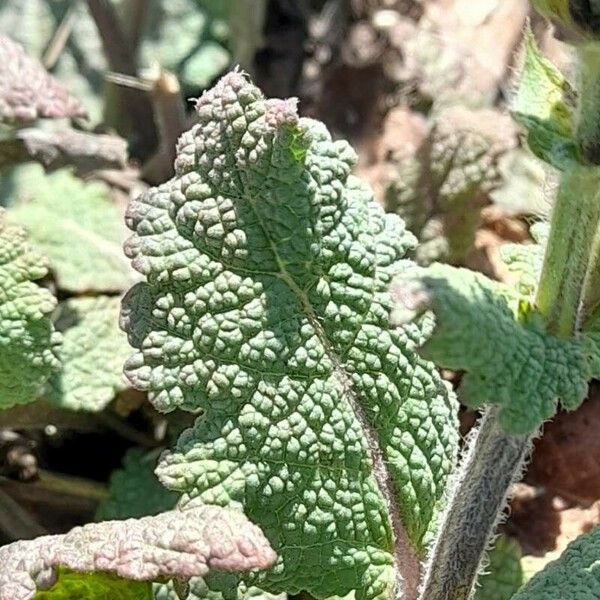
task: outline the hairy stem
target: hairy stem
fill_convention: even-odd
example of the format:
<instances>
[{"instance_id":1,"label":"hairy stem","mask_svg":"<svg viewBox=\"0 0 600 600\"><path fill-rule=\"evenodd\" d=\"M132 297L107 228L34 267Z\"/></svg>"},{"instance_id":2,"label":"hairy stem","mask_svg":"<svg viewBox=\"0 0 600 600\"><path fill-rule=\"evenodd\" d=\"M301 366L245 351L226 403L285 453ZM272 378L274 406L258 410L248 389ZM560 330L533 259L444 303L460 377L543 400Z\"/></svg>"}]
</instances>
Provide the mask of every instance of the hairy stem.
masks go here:
<instances>
[{"instance_id":1,"label":"hairy stem","mask_svg":"<svg viewBox=\"0 0 600 600\"><path fill-rule=\"evenodd\" d=\"M579 66L579 110L576 137L585 161L592 165L600 165L600 42L590 42L577 47Z\"/></svg>"},{"instance_id":2,"label":"hairy stem","mask_svg":"<svg viewBox=\"0 0 600 600\"><path fill-rule=\"evenodd\" d=\"M529 435L515 436L506 434L499 423L499 407L492 406L486 410L462 464L461 469L454 482L454 488L429 564L420 600L466 600L470 598L483 556L505 503L509 487L518 477L530 449L533 436Z\"/></svg>"},{"instance_id":3,"label":"hairy stem","mask_svg":"<svg viewBox=\"0 0 600 600\"><path fill-rule=\"evenodd\" d=\"M600 168L577 166L564 174L553 211L550 233L539 286L537 300L538 309L545 319L548 332L559 337L569 338L577 329L579 315L590 264L593 260L595 240L600 220Z\"/></svg>"},{"instance_id":4,"label":"hairy stem","mask_svg":"<svg viewBox=\"0 0 600 600\"><path fill-rule=\"evenodd\" d=\"M596 42L580 46L578 50L578 55L580 67L580 98L578 120L578 125L576 133L578 143L585 160L594 165L600 165L600 43ZM596 232L596 237L586 279L582 303L582 319L585 320L591 317L593 312L600 304L600 226Z\"/></svg>"}]
</instances>

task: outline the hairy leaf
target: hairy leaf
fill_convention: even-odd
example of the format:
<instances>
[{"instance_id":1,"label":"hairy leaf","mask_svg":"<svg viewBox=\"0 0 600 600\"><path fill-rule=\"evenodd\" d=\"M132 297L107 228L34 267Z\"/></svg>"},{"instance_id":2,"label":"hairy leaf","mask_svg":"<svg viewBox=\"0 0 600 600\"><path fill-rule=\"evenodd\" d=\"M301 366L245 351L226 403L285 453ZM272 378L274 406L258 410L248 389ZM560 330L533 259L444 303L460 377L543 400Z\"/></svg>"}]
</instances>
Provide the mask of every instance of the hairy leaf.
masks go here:
<instances>
[{"instance_id":1,"label":"hairy leaf","mask_svg":"<svg viewBox=\"0 0 600 600\"><path fill-rule=\"evenodd\" d=\"M494 205L500 207L505 214L512 215L525 215L544 216L548 215L552 205L552 194L548 193L552 188L547 184L557 177L558 171L550 169L548 165L532 154L527 148L517 147L501 157L498 162L498 169L502 181L501 185L489 194Z\"/></svg>"},{"instance_id":2,"label":"hairy leaf","mask_svg":"<svg viewBox=\"0 0 600 600\"><path fill-rule=\"evenodd\" d=\"M409 228L419 236L420 244L415 251L419 264L429 264L437 259L455 263L463 260L473 245L481 208L486 204L486 194L499 184L498 159L513 146L513 129L509 120L498 112L486 109L472 110L453 107L435 116L428 134L421 142L416 152L400 150L401 156L391 157L385 194L386 210L397 213L405 219Z\"/></svg>"},{"instance_id":3,"label":"hairy leaf","mask_svg":"<svg viewBox=\"0 0 600 600\"><path fill-rule=\"evenodd\" d=\"M540 158L558 168L564 168L565 164L577 159L577 149L573 139L574 93L569 84L557 68L543 56L536 42L532 31L528 28L525 33L523 64L516 93L512 101L512 114L525 128L528 133L528 143L532 151Z\"/></svg>"},{"instance_id":4,"label":"hairy leaf","mask_svg":"<svg viewBox=\"0 0 600 600\"><path fill-rule=\"evenodd\" d=\"M600 552L600 527L596 527L589 533L581 536L569 545L557 560L547 565L542 571L537 573L511 600L556 600L560 599L587 600L597 600L600 596L600 563L598 559Z\"/></svg>"},{"instance_id":5,"label":"hairy leaf","mask_svg":"<svg viewBox=\"0 0 600 600\"><path fill-rule=\"evenodd\" d=\"M32 248L23 229L7 222L5 210L0 209L0 408L7 408L17 404L24 404L35 400L49 376L59 367L57 348L60 342L60 334L55 332L50 321L50 314L56 306L56 300L48 290L34 282L47 274L47 260Z\"/></svg>"},{"instance_id":6,"label":"hairy leaf","mask_svg":"<svg viewBox=\"0 0 600 600\"><path fill-rule=\"evenodd\" d=\"M190 582L186 593L177 593L173 581L162 584L154 583L153 588L154 600L286 600L286 594L271 594L257 587L248 587L244 582L240 582L237 574L218 572L212 572L205 578L193 578Z\"/></svg>"},{"instance_id":7,"label":"hairy leaf","mask_svg":"<svg viewBox=\"0 0 600 600\"><path fill-rule=\"evenodd\" d=\"M122 469L113 472L111 476L109 497L102 501L97 510L96 516L97 520L119 519L154 515L174 507L178 498L177 494L168 490L160 484L154 472L157 457L155 453L149 453L137 448L128 452L125 456Z\"/></svg>"},{"instance_id":8,"label":"hairy leaf","mask_svg":"<svg viewBox=\"0 0 600 600\"><path fill-rule=\"evenodd\" d=\"M49 381L48 400L63 407L75 410L100 411L112 401L116 394L129 386L123 374L123 364L129 354L129 348L126 337L117 325L120 307L120 298L101 296L71 299L61 305L56 327L63 333L63 342L59 354L62 365L61 371L53 374Z\"/></svg>"},{"instance_id":9,"label":"hairy leaf","mask_svg":"<svg viewBox=\"0 0 600 600\"><path fill-rule=\"evenodd\" d=\"M555 414L559 400L565 409L576 409L586 396L588 381L593 377L599 351L588 336L564 340L545 334L541 318L535 312L528 298L521 296L516 290L472 271L437 264L424 269L416 269L398 280L394 286L394 293L398 302L395 317L399 323L409 320L426 308L432 308L436 318L435 332L421 350L423 355L445 368L466 371L461 384L462 395L469 406L480 407L486 404L497 404L503 407L500 419L505 430L514 434L533 431L544 420Z\"/></svg>"},{"instance_id":10,"label":"hairy leaf","mask_svg":"<svg viewBox=\"0 0 600 600\"><path fill-rule=\"evenodd\" d=\"M35 597L36 589L47 590L60 585L58 566L80 573L104 572L135 581L151 581L161 577L190 577L206 575L210 569L233 571L264 568L273 563L275 555L259 528L249 522L241 512L212 506L199 505L184 511L171 511L152 517L90 524L76 528L64 535L45 536L31 541L20 541L0 548L0 600L29 600Z\"/></svg>"},{"instance_id":11,"label":"hairy leaf","mask_svg":"<svg viewBox=\"0 0 600 600\"><path fill-rule=\"evenodd\" d=\"M175 178L130 203L126 222L135 233L125 246L135 268L147 277L125 297L122 322L136 351L125 370L133 385L148 392L152 403L163 412L179 408L205 412L157 467L160 478L167 486L208 503L239 506L262 527L280 555L278 565L259 581L271 591L308 591L319 598L356 589L358 598L387 597L394 581L389 505L376 482L372 460L390 470L405 531L415 551L421 555L433 529L457 446L455 401L431 365L420 359L415 351L426 335L420 325L393 330L388 322L390 278L405 267L401 257L415 242L398 217L384 214L365 185L349 174L356 156L345 142L333 142L322 124L298 117L294 100L267 100L241 73L230 73L197 102L199 124L180 139Z\"/></svg>"},{"instance_id":12,"label":"hairy leaf","mask_svg":"<svg viewBox=\"0 0 600 600\"><path fill-rule=\"evenodd\" d=\"M0 122L9 123L25 123L33 121L40 117L57 118L85 116L86 113L79 101L69 95L67 91L61 84L48 74L39 61L26 55L23 47L5 36L0 36Z\"/></svg>"},{"instance_id":13,"label":"hairy leaf","mask_svg":"<svg viewBox=\"0 0 600 600\"><path fill-rule=\"evenodd\" d=\"M50 267L60 288L72 292L108 292L123 291L135 281L135 277L122 253L122 245L125 235L119 209L109 197L107 187L99 183L85 183L74 177L70 171L62 170L44 178L44 185L36 185L35 179L30 186L21 188L22 200L10 210L11 218L26 227L33 241L50 258Z\"/></svg>"},{"instance_id":14,"label":"hairy leaf","mask_svg":"<svg viewBox=\"0 0 600 600\"><path fill-rule=\"evenodd\" d=\"M521 295L528 298L533 301L538 284L543 264L544 254L549 232L549 224L546 222L539 222L532 225L530 231L535 243L531 244L506 244L500 247L502 260L507 264L510 271L514 273L518 276L518 290Z\"/></svg>"},{"instance_id":15,"label":"hairy leaf","mask_svg":"<svg viewBox=\"0 0 600 600\"><path fill-rule=\"evenodd\" d=\"M488 563L483 573L479 578L474 600L510 600L523 583L524 577L521 565L521 551L517 542L505 536L500 536L495 542L488 555Z\"/></svg>"}]
</instances>

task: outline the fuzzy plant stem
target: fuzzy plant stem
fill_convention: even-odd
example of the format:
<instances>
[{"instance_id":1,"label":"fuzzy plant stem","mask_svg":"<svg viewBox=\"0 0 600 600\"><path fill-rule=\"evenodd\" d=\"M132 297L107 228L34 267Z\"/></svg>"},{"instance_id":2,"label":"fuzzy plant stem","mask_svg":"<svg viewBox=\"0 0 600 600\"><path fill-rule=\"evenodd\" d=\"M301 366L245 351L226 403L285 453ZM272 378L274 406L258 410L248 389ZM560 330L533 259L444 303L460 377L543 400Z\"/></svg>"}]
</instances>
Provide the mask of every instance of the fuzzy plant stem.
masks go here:
<instances>
[{"instance_id":1,"label":"fuzzy plant stem","mask_svg":"<svg viewBox=\"0 0 600 600\"><path fill-rule=\"evenodd\" d=\"M590 165L600 165L600 42L596 41L583 44L577 48L577 52L579 68L579 110L576 137L582 152L585 162Z\"/></svg>"},{"instance_id":2,"label":"fuzzy plant stem","mask_svg":"<svg viewBox=\"0 0 600 600\"><path fill-rule=\"evenodd\" d=\"M530 449L532 436L525 435L517 436L505 434L499 422L499 407L491 406L484 414L463 460L460 471L453 483L453 490L429 563L420 600L466 600L470 598L483 556L505 503L509 487L520 473L524 461Z\"/></svg>"},{"instance_id":3,"label":"fuzzy plant stem","mask_svg":"<svg viewBox=\"0 0 600 600\"><path fill-rule=\"evenodd\" d=\"M582 88L580 99L577 140L586 164L571 165L564 173L552 215L550 232L536 300L537 307L544 319L548 333L566 339L578 332L586 291L597 277L595 259L598 255L598 234L600 219L600 168L594 165L594 158L600 156L600 107L600 62L594 62L599 56L589 48L579 50L581 64ZM491 537L504 507L510 486L519 477L536 433L518 436L507 434L501 427L499 416L500 409L493 406L486 409L463 461L429 561L419 600L469 600L474 592L475 582Z\"/></svg>"},{"instance_id":4,"label":"fuzzy plant stem","mask_svg":"<svg viewBox=\"0 0 600 600\"><path fill-rule=\"evenodd\" d=\"M588 273L593 264L596 247L596 239L600 217L600 168L577 165L564 175L553 211L550 231L544 263L538 291L537 304L538 309L546 321L548 333L566 339L575 333L579 324L580 309L583 301L587 281L590 277Z\"/></svg>"},{"instance_id":5,"label":"fuzzy plant stem","mask_svg":"<svg viewBox=\"0 0 600 600\"><path fill-rule=\"evenodd\" d=\"M580 109L578 127L576 133L578 143L585 160L588 164L596 165L600 172L600 42L586 44L578 48L578 55L580 67ZM582 316L584 320L597 317L597 310L600 306L600 231L597 231L593 252L588 271L582 302ZM596 188L600 196L599 176L596 180ZM600 197L596 199L600 202Z\"/></svg>"}]
</instances>

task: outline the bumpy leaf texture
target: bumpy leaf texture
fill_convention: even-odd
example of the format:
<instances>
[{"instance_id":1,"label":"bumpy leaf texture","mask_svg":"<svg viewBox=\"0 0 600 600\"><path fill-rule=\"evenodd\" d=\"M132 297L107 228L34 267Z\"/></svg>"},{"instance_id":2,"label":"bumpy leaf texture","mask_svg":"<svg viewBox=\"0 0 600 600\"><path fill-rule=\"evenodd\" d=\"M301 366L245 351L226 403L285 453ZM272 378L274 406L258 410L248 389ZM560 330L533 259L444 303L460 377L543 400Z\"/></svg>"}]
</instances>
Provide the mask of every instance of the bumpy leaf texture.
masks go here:
<instances>
[{"instance_id":1,"label":"bumpy leaf texture","mask_svg":"<svg viewBox=\"0 0 600 600\"><path fill-rule=\"evenodd\" d=\"M130 352L126 337L118 326L120 303L120 297L99 296L70 299L61 304L58 318L55 324L57 328L63 335L63 342L59 354L62 366L59 372L54 373L49 380L47 399L60 406L74 410L99 411L103 409L113 400L117 393L129 387L126 379L123 374L123 364Z\"/></svg>"},{"instance_id":2,"label":"bumpy leaf texture","mask_svg":"<svg viewBox=\"0 0 600 600\"><path fill-rule=\"evenodd\" d=\"M256 587L248 587L244 582L240 583L237 574L218 572L211 572L207 578L192 578L189 583L187 593L177 593L172 580L167 583L154 583L153 588L154 600L286 600L287 594L272 594Z\"/></svg>"},{"instance_id":3,"label":"bumpy leaf texture","mask_svg":"<svg viewBox=\"0 0 600 600\"><path fill-rule=\"evenodd\" d=\"M598 372L599 349L592 335L583 334L579 337L565 340L548 335L544 330L543 323L527 298L514 289L472 271L436 264L424 269L417 269L400 277L393 287L398 304L394 317L399 322L405 322L429 307L436 316L435 332L421 349L422 354L444 368L466 371L461 383L462 400L472 407L481 407L487 404L497 404L503 407L500 418L504 429L511 433L526 433L534 430L546 419L554 415L559 401L566 410L576 409L586 397L588 381Z\"/></svg>"},{"instance_id":4,"label":"bumpy leaf texture","mask_svg":"<svg viewBox=\"0 0 600 600\"><path fill-rule=\"evenodd\" d=\"M78 100L70 96L66 89L45 70L39 61L26 55L23 47L5 36L0 36L0 122L9 123L25 123L33 121L41 117L55 118L76 117L86 117L86 112Z\"/></svg>"},{"instance_id":5,"label":"bumpy leaf texture","mask_svg":"<svg viewBox=\"0 0 600 600\"><path fill-rule=\"evenodd\" d=\"M179 577L186 578L206 575L210 569L235 571L268 567L275 559L275 555L259 528L249 522L240 511L200 505L184 511L172 511L153 517L90 524L76 528L64 535L45 536L31 541L20 541L0 548L0 600L31 600L38 589L47 590L60 583L58 567L62 567L80 573L106 572L132 581L151 581L161 577Z\"/></svg>"},{"instance_id":6,"label":"bumpy leaf texture","mask_svg":"<svg viewBox=\"0 0 600 600\"><path fill-rule=\"evenodd\" d=\"M54 330L49 317L56 305L56 300L48 290L35 283L47 273L47 260L31 246L23 229L7 222L5 211L0 208L0 409L35 400L49 376L59 368L57 353L61 335Z\"/></svg>"},{"instance_id":7,"label":"bumpy leaf texture","mask_svg":"<svg viewBox=\"0 0 600 600\"><path fill-rule=\"evenodd\" d=\"M419 264L429 264L437 259L454 263L461 262L472 248L480 216L480 210L487 201L487 194L500 183L498 161L514 144L514 130L508 118L491 109L470 110L460 107L452 107L435 116L416 151L405 152L400 150L400 155L392 156L388 165L385 195L386 210L399 214L419 237L420 243L415 253Z\"/></svg>"},{"instance_id":8,"label":"bumpy leaf texture","mask_svg":"<svg viewBox=\"0 0 600 600\"><path fill-rule=\"evenodd\" d=\"M307 590L319 598L356 589L358 598L388 596L394 579L390 519L386 503L375 479L365 430L377 430L379 447L392 476L404 526L415 552L422 554L433 529L457 446L455 400L433 368L415 352L425 335L423 323L396 330L388 325L390 279L405 266L402 257L415 242L398 217L384 214L364 184L349 174L356 156L346 142L333 142L323 124L298 117L294 100L268 100L239 72L230 73L197 101L198 124L180 139L175 178L130 203L127 222L134 232L125 249L147 281L134 287L124 299L122 323L136 352L126 364L126 373L135 387L146 391L157 409L204 411L194 427L183 433L175 449L164 457L157 470L166 486L208 503L239 506L265 531L279 555L278 564L258 581L272 592Z\"/></svg>"},{"instance_id":9,"label":"bumpy leaf texture","mask_svg":"<svg viewBox=\"0 0 600 600\"><path fill-rule=\"evenodd\" d=\"M21 199L9 212L11 219L26 227L32 240L49 257L51 270L60 288L70 292L117 292L126 290L135 280L135 275L122 253L122 244L126 236L119 209L109 196L108 188L100 183L85 183L78 179L68 170L62 170L44 178L44 184L39 186L34 178L29 186L23 184L20 189Z\"/></svg>"},{"instance_id":10,"label":"bumpy leaf texture","mask_svg":"<svg viewBox=\"0 0 600 600\"><path fill-rule=\"evenodd\" d=\"M148 453L136 448L129 451L125 456L122 469L116 470L111 476L109 497L103 500L98 507L96 515L98 520L119 519L154 515L174 507L178 499L178 495L168 490L160 484L154 473L157 457L155 453Z\"/></svg>"},{"instance_id":11,"label":"bumpy leaf texture","mask_svg":"<svg viewBox=\"0 0 600 600\"><path fill-rule=\"evenodd\" d=\"M517 542L505 536L500 536L495 542L488 556L488 563L478 581L478 586L473 600L510 600L522 585L524 580L523 570L521 566L521 551Z\"/></svg>"},{"instance_id":12,"label":"bumpy leaf texture","mask_svg":"<svg viewBox=\"0 0 600 600\"><path fill-rule=\"evenodd\" d=\"M600 554L600 527L596 527L589 533L578 538L568 546L558 559L547 565L542 571L537 573L511 600L560 600L564 599L581 600L596 600L600 598L600 562L598 558Z\"/></svg>"}]
</instances>

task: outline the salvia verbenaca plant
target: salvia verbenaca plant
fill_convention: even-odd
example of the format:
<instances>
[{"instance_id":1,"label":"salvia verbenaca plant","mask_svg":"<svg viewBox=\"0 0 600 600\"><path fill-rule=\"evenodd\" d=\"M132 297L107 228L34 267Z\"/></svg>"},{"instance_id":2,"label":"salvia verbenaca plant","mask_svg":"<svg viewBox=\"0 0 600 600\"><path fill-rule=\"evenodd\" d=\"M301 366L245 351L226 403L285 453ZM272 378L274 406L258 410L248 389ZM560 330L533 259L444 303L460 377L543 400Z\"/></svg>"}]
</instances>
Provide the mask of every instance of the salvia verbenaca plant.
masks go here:
<instances>
[{"instance_id":1,"label":"salvia verbenaca plant","mask_svg":"<svg viewBox=\"0 0 600 600\"><path fill-rule=\"evenodd\" d=\"M166 491L149 475L157 455L131 452L97 514L99 521L64 535L19 542L0 549L0 600L96 598L195 600L202 598L248 598L301 593L320 599L350 595L359 600L486 600L497 597L527 600L598 597L599 528L590 531L523 587L515 547L501 537L485 559L511 483L518 477L535 435L560 406L573 410L584 400L589 379L600 376L600 109L600 45L597 2L538 0L539 9L558 24L565 38L576 44L581 76L573 87L539 51L530 32L526 33L520 82L511 104L514 118L525 127L532 152L561 171L561 182L549 226L536 225L533 245L507 248L505 259L520 281L512 288L474 272L438 263L422 268L409 258L417 243L398 216L384 213L365 184L351 174L356 157L346 142L334 141L321 123L298 116L295 100L266 99L245 74L231 71L197 101L197 124L179 140L174 178L130 202L125 222L132 232L124 248L141 282L113 252L115 241L96 226L99 218L115 219L99 188L84 186L85 214L72 229L81 236L82 255L98 261L97 277L83 282L62 250L50 216L65 211L61 226L68 227L68 214L59 200L32 197L30 214L16 206L0 213L0 401L3 409L39 398L76 410L101 410L115 394L131 385L145 392L158 411L186 410L199 417L159 459L156 472ZM483 410L483 418L458 462L457 400L434 366L464 371L459 392L464 403ZM50 269L62 289L94 296L68 299L60 304L40 282ZM134 354L110 325L115 319L119 294L129 287L120 310L120 322ZM487 566L509 572L501 590L493 579L477 576ZM149 501L141 508L126 500L134 487ZM125 379L114 373L126 353Z\"/></svg>"}]
</instances>

